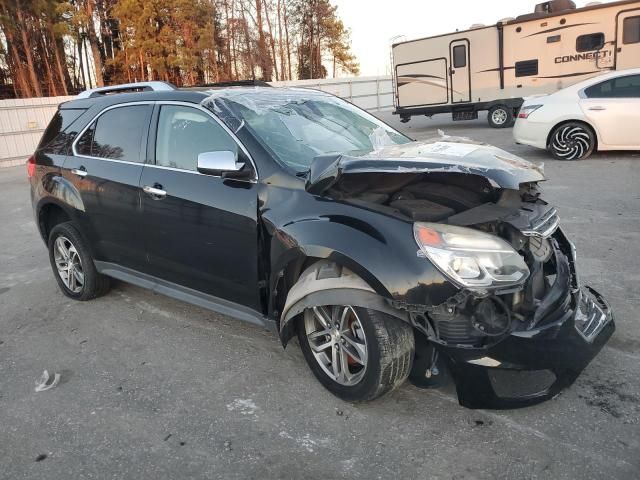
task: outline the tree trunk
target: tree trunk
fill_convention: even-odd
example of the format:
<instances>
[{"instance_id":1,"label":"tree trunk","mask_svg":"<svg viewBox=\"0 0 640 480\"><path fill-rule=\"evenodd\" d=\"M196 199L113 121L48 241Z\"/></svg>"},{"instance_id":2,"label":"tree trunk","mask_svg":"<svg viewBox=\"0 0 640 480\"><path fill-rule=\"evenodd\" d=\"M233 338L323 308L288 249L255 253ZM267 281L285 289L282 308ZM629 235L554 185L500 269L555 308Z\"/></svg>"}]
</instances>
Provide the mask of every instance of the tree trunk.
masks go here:
<instances>
[{"instance_id":1,"label":"tree trunk","mask_svg":"<svg viewBox=\"0 0 640 480\"><path fill-rule=\"evenodd\" d=\"M277 11L278 33L278 42L279 48L280 64L281 80L287 80L286 76L285 65L286 61L284 51L282 31L282 0L278 0L277 5Z\"/></svg>"},{"instance_id":2,"label":"tree trunk","mask_svg":"<svg viewBox=\"0 0 640 480\"><path fill-rule=\"evenodd\" d=\"M54 51L54 57L56 62L56 66L58 73L63 94L66 96L69 94L68 92L64 70L62 65L62 61L60 56L59 47L53 31L53 26L50 21L48 25L49 34L52 43L52 47Z\"/></svg>"},{"instance_id":3,"label":"tree trunk","mask_svg":"<svg viewBox=\"0 0 640 480\"><path fill-rule=\"evenodd\" d=\"M275 75L275 79L279 81L276 53L275 46L275 42L271 25L269 14L269 10L268 5L265 0L265 16L267 23L268 30L270 39L270 43L272 59L271 64L273 68Z\"/></svg>"},{"instance_id":4,"label":"tree trunk","mask_svg":"<svg viewBox=\"0 0 640 480\"><path fill-rule=\"evenodd\" d=\"M16 80L19 97L26 98L33 96L29 83L25 74L24 67L22 62L16 45L16 41L11 28L7 28L5 33L8 49L11 53L11 57L13 66L14 74L13 78Z\"/></svg>"},{"instance_id":5,"label":"tree trunk","mask_svg":"<svg viewBox=\"0 0 640 480\"><path fill-rule=\"evenodd\" d=\"M44 29L42 29L42 33L40 36L40 42L42 46L41 57L44 63L47 75L49 86L48 92L49 96L58 96L58 92L57 88L56 83L51 65L49 61L50 54L47 48L45 40Z\"/></svg>"},{"instance_id":6,"label":"tree trunk","mask_svg":"<svg viewBox=\"0 0 640 480\"><path fill-rule=\"evenodd\" d=\"M94 59L96 86L100 87L104 86L103 73L103 64L100 45L97 36L93 19L95 7L95 0L86 0L86 12L88 19L87 28L89 43L92 51L93 61Z\"/></svg>"},{"instance_id":7,"label":"tree trunk","mask_svg":"<svg viewBox=\"0 0 640 480\"><path fill-rule=\"evenodd\" d=\"M28 38L27 27L21 8L20 2L17 2L17 13L18 23L21 27L21 33L23 46L27 61L30 78L35 96L40 97L42 96L42 92L38 78L36 73L31 50L31 45Z\"/></svg>"},{"instance_id":8,"label":"tree trunk","mask_svg":"<svg viewBox=\"0 0 640 480\"><path fill-rule=\"evenodd\" d=\"M291 51L289 38L288 19L287 9L286 4L286 0L282 0L285 13L284 20L285 33L287 50L288 75L289 80L293 79L292 73L291 58Z\"/></svg>"},{"instance_id":9,"label":"tree trunk","mask_svg":"<svg viewBox=\"0 0 640 480\"><path fill-rule=\"evenodd\" d=\"M255 71L255 66L254 57L251 50L251 44L249 32L248 25L244 11L244 6L241 6L242 18L243 27L246 45L247 59L248 60L253 80L257 79L256 78Z\"/></svg>"},{"instance_id":10,"label":"tree trunk","mask_svg":"<svg viewBox=\"0 0 640 480\"><path fill-rule=\"evenodd\" d=\"M81 75L82 79L83 87L84 90L88 89L87 84L84 68L84 62L82 53L83 41L82 36L80 33L78 39L77 44L79 63L79 68Z\"/></svg>"},{"instance_id":11,"label":"tree trunk","mask_svg":"<svg viewBox=\"0 0 640 480\"><path fill-rule=\"evenodd\" d=\"M262 20L262 0L255 0L256 12L256 23L258 31L258 50L259 62L262 73L262 80L267 81L272 81L272 74L269 56L267 49Z\"/></svg>"}]
</instances>

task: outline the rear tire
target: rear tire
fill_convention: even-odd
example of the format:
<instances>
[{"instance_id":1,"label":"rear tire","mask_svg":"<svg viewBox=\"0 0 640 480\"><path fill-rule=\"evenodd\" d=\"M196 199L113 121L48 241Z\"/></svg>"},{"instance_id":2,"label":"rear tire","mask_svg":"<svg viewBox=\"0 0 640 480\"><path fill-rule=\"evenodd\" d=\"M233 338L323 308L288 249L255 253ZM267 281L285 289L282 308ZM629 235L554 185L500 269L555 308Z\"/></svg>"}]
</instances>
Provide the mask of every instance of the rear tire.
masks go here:
<instances>
[{"instance_id":1,"label":"rear tire","mask_svg":"<svg viewBox=\"0 0 640 480\"><path fill-rule=\"evenodd\" d=\"M342 306L326 306L306 310L298 324L298 335L304 357L313 373L323 386L339 398L352 402L370 401L400 386L407 378L410 372L414 353L414 339L412 327L398 319L377 311L358 307ZM334 374L333 359L337 360L336 365L346 365L347 375ZM320 316L330 320L328 330L318 318L317 313L318 308L322 312ZM341 345L340 331L351 336ZM340 352L346 352L345 363L341 363L339 358ZM360 344L356 350L351 349L354 339ZM362 351L366 359L363 366L356 358L362 359ZM344 325L340 320L346 316L347 320Z\"/></svg>"},{"instance_id":2,"label":"rear tire","mask_svg":"<svg viewBox=\"0 0 640 480\"><path fill-rule=\"evenodd\" d=\"M493 128L505 128L513 126L514 122L514 109L505 105L496 105L491 108L488 113L488 121L489 125Z\"/></svg>"},{"instance_id":3,"label":"rear tire","mask_svg":"<svg viewBox=\"0 0 640 480\"><path fill-rule=\"evenodd\" d=\"M584 159L591 155L595 148L596 144L596 138L592 129L586 124L579 122L570 122L558 126L551 132L548 148L553 157L559 160L571 161Z\"/></svg>"},{"instance_id":4,"label":"rear tire","mask_svg":"<svg viewBox=\"0 0 640 480\"><path fill-rule=\"evenodd\" d=\"M104 295L110 289L110 278L98 273L95 267L92 256L85 242L72 222L66 222L57 225L51 230L48 241L50 262L57 282L63 293L74 300L85 301Z\"/></svg>"}]
</instances>

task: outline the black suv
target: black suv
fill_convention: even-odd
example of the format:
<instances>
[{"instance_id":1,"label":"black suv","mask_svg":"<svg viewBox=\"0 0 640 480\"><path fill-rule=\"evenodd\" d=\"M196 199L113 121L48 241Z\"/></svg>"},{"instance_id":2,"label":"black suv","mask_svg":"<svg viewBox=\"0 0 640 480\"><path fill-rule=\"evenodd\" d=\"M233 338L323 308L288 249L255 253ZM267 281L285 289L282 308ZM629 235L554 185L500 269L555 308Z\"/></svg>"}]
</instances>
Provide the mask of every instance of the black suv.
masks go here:
<instances>
[{"instance_id":1,"label":"black suv","mask_svg":"<svg viewBox=\"0 0 640 480\"><path fill-rule=\"evenodd\" d=\"M419 386L431 386L447 372L455 381L460 403L469 407L516 407L545 400L573 381L615 330L611 310L600 294L578 283L573 246L559 227L556 210L541 198L537 183L545 179L538 167L497 148L463 139L444 136L418 143L351 104L321 91L253 86L182 90L160 81L91 90L60 106L27 166L35 216L60 289L72 299L89 300L107 292L112 277L272 329L285 344L297 334L305 358L318 380L333 393L349 401L371 400L410 379Z\"/></svg>"}]
</instances>

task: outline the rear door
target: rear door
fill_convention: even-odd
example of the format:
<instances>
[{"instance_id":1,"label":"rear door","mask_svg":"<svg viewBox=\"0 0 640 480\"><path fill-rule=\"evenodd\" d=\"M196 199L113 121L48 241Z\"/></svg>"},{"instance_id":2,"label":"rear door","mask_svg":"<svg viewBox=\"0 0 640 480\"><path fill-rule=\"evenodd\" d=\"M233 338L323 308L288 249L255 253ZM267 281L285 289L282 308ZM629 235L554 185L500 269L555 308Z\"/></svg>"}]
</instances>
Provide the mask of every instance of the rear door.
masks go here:
<instances>
[{"instance_id":1,"label":"rear door","mask_svg":"<svg viewBox=\"0 0 640 480\"><path fill-rule=\"evenodd\" d=\"M624 75L603 81L585 89L581 95L580 106L591 123L597 128L600 135L600 142L610 148L633 149L640 149L640 137L637 132L640 124L640 75Z\"/></svg>"},{"instance_id":2,"label":"rear door","mask_svg":"<svg viewBox=\"0 0 640 480\"><path fill-rule=\"evenodd\" d=\"M198 153L230 150L239 153L240 147L230 132L206 110L196 105L177 102L159 102L154 113L149 143L149 164L145 165L140 183L141 191L150 187L163 193L142 193L143 231L152 275L195 290L260 311L258 280L257 184L255 180L233 180L197 172Z\"/></svg>"},{"instance_id":3,"label":"rear door","mask_svg":"<svg viewBox=\"0 0 640 480\"><path fill-rule=\"evenodd\" d=\"M79 215L82 231L87 235L97 260L115 263L138 270L143 270L146 263L143 243L140 239L140 204L139 181L142 172L143 152L153 105L149 103L134 103L113 106L102 111L78 136L72 146L72 153L64 163L63 176L79 190L84 210Z\"/></svg>"},{"instance_id":4,"label":"rear door","mask_svg":"<svg viewBox=\"0 0 640 480\"><path fill-rule=\"evenodd\" d=\"M630 11L622 12L617 16L616 63L616 69L621 70L640 67L640 9L636 9Z\"/></svg>"},{"instance_id":5,"label":"rear door","mask_svg":"<svg viewBox=\"0 0 640 480\"><path fill-rule=\"evenodd\" d=\"M471 92L470 69L469 63L470 59L470 45L467 39L451 41L450 46L450 64L451 66L449 71L450 77L451 93L452 103L462 103L471 101Z\"/></svg>"}]
</instances>

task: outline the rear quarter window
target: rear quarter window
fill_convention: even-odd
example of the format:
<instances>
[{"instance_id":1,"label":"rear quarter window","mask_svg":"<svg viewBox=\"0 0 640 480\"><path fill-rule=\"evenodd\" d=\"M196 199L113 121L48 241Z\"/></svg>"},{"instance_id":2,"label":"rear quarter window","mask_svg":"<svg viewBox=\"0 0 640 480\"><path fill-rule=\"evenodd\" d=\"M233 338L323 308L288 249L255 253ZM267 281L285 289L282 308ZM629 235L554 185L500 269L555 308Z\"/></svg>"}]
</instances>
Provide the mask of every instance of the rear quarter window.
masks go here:
<instances>
[{"instance_id":1,"label":"rear quarter window","mask_svg":"<svg viewBox=\"0 0 640 480\"><path fill-rule=\"evenodd\" d=\"M69 132L68 128L87 110L83 109L58 109L49 123L43 135L39 144L38 149L46 153L59 154L66 154L76 132Z\"/></svg>"}]
</instances>

